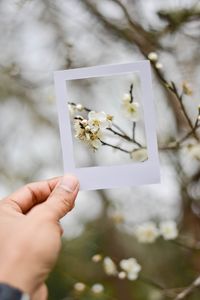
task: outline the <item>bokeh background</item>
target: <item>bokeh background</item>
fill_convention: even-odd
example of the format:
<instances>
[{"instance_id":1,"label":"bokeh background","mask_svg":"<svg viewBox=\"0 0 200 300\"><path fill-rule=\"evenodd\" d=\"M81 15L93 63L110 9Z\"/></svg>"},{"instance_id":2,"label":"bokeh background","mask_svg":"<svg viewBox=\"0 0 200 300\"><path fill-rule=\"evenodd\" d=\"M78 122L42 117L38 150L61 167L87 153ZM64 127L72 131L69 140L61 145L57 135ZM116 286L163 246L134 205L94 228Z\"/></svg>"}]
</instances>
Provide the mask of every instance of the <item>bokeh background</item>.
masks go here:
<instances>
[{"instance_id":1,"label":"bokeh background","mask_svg":"<svg viewBox=\"0 0 200 300\"><path fill-rule=\"evenodd\" d=\"M100 299L105 300L153 300L174 299L181 290L188 286L192 289L186 297L177 299L199 300L200 290L191 285L200 272L200 252L199 248L200 232L200 158L199 131L193 128L198 114L200 73L199 62L200 38L200 2L195 0L139 0L56 0L0 0L0 118L1 122L0 141L0 196L3 197L16 188L28 182L62 174L62 159L53 81L53 70L65 69L111 63L119 63L144 59L153 51L159 55L159 66L152 62L153 88L156 110L161 169L161 184L116 190L81 192L78 197L75 209L62 222L65 232L62 251L58 262L48 281L50 300ZM133 234L133 225L151 220L158 222L166 219L175 220L179 228L179 239L173 242L159 239L154 244L139 244ZM100 265L93 264L91 257L97 253L109 256L117 262L126 257L136 257L142 267L141 273L146 280L129 281L107 276ZM74 290L74 284L79 281L84 282L89 288L96 282L103 284L104 292L97 294L89 292L79 293ZM181 146L174 143L187 135ZM164 291L176 288L171 294ZM182 99L183 81L185 86Z\"/></svg>"}]
</instances>

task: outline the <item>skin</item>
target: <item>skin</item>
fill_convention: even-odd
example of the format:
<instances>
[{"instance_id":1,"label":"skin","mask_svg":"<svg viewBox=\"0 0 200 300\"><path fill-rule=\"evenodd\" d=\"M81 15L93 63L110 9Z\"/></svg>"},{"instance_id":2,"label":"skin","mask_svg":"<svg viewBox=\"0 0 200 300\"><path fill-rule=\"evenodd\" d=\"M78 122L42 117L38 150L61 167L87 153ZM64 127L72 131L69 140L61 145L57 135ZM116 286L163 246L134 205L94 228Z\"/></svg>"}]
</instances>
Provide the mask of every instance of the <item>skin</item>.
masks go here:
<instances>
[{"instance_id":1,"label":"skin","mask_svg":"<svg viewBox=\"0 0 200 300\"><path fill-rule=\"evenodd\" d=\"M79 189L79 184L76 178L70 174L65 176L39 182L31 183L21 188L0 202L0 282L9 284L31 295L31 300L42 300L47 299L47 287L44 283L53 267L58 257L61 246L61 241L62 229L58 221L69 212L74 207L74 203Z\"/></svg>"}]
</instances>

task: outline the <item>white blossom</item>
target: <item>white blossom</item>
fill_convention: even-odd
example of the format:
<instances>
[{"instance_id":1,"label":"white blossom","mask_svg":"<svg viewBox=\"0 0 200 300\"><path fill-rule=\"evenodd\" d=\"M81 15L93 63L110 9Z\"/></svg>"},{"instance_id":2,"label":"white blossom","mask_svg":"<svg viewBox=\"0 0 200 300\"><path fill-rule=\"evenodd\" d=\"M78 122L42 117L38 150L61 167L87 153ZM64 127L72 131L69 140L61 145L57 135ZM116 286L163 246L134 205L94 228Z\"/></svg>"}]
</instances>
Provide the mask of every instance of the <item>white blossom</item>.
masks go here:
<instances>
[{"instance_id":1,"label":"white blossom","mask_svg":"<svg viewBox=\"0 0 200 300\"><path fill-rule=\"evenodd\" d=\"M80 104L76 104L76 110L79 111L83 111L84 108L82 104L78 103Z\"/></svg>"},{"instance_id":2,"label":"white blossom","mask_svg":"<svg viewBox=\"0 0 200 300\"><path fill-rule=\"evenodd\" d=\"M96 254L92 257L92 261L96 263L100 262L102 259L102 255L98 254Z\"/></svg>"},{"instance_id":3,"label":"white blossom","mask_svg":"<svg viewBox=\"0 0 200 300\"><path fill-rule=\"evenodd\" d=\"M101 145L102 144L101 141L100 141L103 136L103 134L101 130L99 130L95 132L93 132L90 126L88 121L84 119L85 120L81 120L77 118L74 120L74 124L75 136L76 138L81 140L85 142L95 150L99 148Z\"/></svg>"},{"instance_id":4,"label":"white blossom","mask_svg":"<svg viewBox=\"0 0 200 300\"><path fill-rule=\"evenodd\" d=\"M125 93L123 96L123 101L126 101L131 102L131 97L130 93Z\"/></svg>"},{"instance_id":5,"label":"white blossom","mask_svg":"<svg viewBox=\"0 0 200 300\"><path fill-rule=\"evenodd\" d=\"M81 124L86 128L88 124L88 120L84 119L81 121Z\"/></svg>"},{"instance_id":6,"label":"white blossom","mask_svg":"<svg viewBox=\"0 0 200 300\"><path fill-rule=\"evenodd\" d=\"M102 136L98 135L97 137L94 137L94 139L90 139L90 143L89 144L94 148L92 149L97 150L102 144L100 140L98 139Z\"/></svg>"},{"instance_id":7,"label":"white blossom","mask_svg":"<svg viewBox=\"0 0 200 300\"><path fill-rule=\"evenodd\" d=\"M79 292L83 292L85 290L86 286L85 284L81 282L78 282L74 284L74 289Z\"/></svg>"},{"instance_id":8,"label":"white blossom","mask_svg":"<svg viewBox=\"0 0 200 300\"><path fill-rule=\"evenodd\" d=\"M148 159L148 154L147 149L140 148L142 149L133 150L130 154L131 159L134 161L138 162L142 162Z\"/></svg>"},{"instance_id":9,"label":"white blossom","mask_svg":"<svg viewBox=\"0 0 200 300\"><path fill-rule=\"evenodd\" d=\"M104 290L104 286L102 284L98 283L95 284L91 287L91 291L96 294L99 294L103 292Z\"/></svg>"},{"instance_id":10,"label":"white blossom","mask_svg":"<svg viewBox=\"0 0 200 300\"><path fill-rule=\"evenodd\" d=\"M88 114L88 124L90 127L92 132L97 132L99 130L105 130L105 129L110 127L110 122L108 118L106 113L104 112L100 112L90 111Z\"/></svg>"},{"instance_id":11,"label":"white blossom","mask_svg":"<svg viewBox=\"0 0 200 300\"><path fill-rule=\"evenodd\" d=\"M103 261L103 265L105 273L108 275L116 275L117 273L117 269L116 265L110 257L105 257Z\"/></svg>"},{"instance_id":12,"label":"white blossom","mask_svg":"<svg viewBox=\"0 0 200 300\"><path fill-rule=\"evenodd\" d=\"M154 62L158 60L158 54L155 52L150 52L148 55L148 59Z\"/></svg>"},{"instance_id":13,"label":"white blossom","mask_svg":"<svg viewBox=\"0 0 200 300\"><path fill-rule=\"evenodd\" d=\"M131 100L130 94L128 98L128 96L128 94L126 94L124 95L122 105L122 109L124 116L134 122L138 121L140 116L139 111L139 103L135 102L130 102Z\"/></svg>"},{"instance_id":14,"label":"white blossom","mask_svg":"<svg viewBox=\"0 0 200 300\"><path fill-rule=\"evenodd\" d=\"M153 222L147 222L140 225L137 225L134 231L134 233L138 241L142 243L152 243L156 240L159 235L159 231L155 223Z\"/></svg>"},{"instance_id":15,"label":"white blossom","mask_svg":"<svg viewBox=\"0 0 200 300\"><path fill-rule=\"evenodd\" d=\"M70 104L68 104L68 106L69 112L71 117L74 117L76 111L75 106L74 106Z\"/></svg>"},{"instance_id":16,"label":"white blossom","mask_svg":"<svg viewBox=\"0 0 200 300\"><path fill-rule=\"evenodd\" d=\"M69 112L71 117L75 117L73 116L78 112L80 112L84 110L84 109L83 105L79 103L80 104L76 104L73 102L71 103L69 103L68 106Z\"/></svg>"},{"instance_id":17,"label":"white blossom","mask_svg":"<svg viewBox=\"0 0 200 300\"><path fill-rule=\"evenodd\" d=\"M131 258L127 259L124 259L120 261L120 266L122 270L126 272L127 276L128 279L131 280L136 280L138 277L138 275L141 270L141 266L140 266L135 258Z\"/></svg>"},{"instance_id":18,"label":"white blossom","mask_svg":"<svg viewBox=\"0 0 200 300\"><path fill-rule=\"evenodd\" d=\"M165 240L171 240L176 239L178 235L178 231L177 226L175 221L171 220L166 220L168 221L162 221L159 226L160 230L160 234L162 235Z\"/></svg>"}]
</instances>

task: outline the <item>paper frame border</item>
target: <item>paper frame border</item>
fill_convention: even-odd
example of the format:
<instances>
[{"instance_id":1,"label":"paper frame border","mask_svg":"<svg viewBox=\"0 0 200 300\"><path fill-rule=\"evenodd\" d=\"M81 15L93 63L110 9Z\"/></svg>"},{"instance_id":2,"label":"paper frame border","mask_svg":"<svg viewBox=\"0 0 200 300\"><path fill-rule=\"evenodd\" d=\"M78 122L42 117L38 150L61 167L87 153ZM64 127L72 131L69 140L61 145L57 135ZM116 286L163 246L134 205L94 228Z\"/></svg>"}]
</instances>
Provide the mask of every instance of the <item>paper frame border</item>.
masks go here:
<instances>
[{"instance_id":1,"label":"paper frame border","mask_svg":"<svg viewBox=\"0 0 200 300\"><path fill-rule=\"evenodd\" d=\"M55 71L54 74L55 89L56 93L59 123L64 167L64 172L74 174L79 179L80 185L80 190L91 190L116 188L146 184L160 183L160 173L158 151L156 132L155 112L154 108L152 91L151 72L149 60L121 64L105 65L83 68ZM107 166L97 166L77 168L75 165L73 148L73 144L69 112L67 104L68 94L66 81L70 80L117 75L128 73L132 72L138 72L140 77L141 85L141 100L143 108L145 133L148 153L148 160L144 162Z\"/></svg>"}]
</instances>

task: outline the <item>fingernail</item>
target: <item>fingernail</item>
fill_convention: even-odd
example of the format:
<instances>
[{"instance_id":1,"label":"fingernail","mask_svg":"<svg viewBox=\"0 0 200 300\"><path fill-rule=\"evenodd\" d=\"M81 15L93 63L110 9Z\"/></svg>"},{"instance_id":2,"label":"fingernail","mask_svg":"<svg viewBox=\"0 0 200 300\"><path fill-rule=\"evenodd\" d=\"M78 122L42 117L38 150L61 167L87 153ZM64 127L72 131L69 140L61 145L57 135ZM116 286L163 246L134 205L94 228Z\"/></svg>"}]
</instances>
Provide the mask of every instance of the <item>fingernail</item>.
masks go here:
<instances>
[{"instance_id":1,"label":"fingernail","mask_svg":"<svg viewBox=\"0 0 200 300\"><path fill-rule=\"evenodd\" d=\"M78 185L78 181L76 177L71 175L67 175L63 176L63 177L59 185L64 189L69 192L73 192L77 187Z\"/></svg>"}]
</instances>

